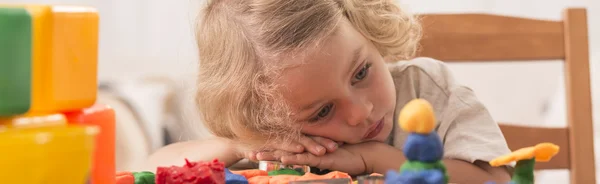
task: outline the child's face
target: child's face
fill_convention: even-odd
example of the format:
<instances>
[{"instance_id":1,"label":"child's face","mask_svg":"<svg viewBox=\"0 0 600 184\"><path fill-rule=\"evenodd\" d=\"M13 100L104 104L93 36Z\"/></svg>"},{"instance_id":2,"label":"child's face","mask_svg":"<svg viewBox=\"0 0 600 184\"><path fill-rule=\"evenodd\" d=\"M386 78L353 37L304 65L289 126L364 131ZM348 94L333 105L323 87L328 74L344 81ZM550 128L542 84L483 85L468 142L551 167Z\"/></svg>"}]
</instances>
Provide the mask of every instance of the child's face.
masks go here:
<instances>
[{"instance_id":1,"label":"child's face","mask_svg":"<svg viewBox=\"0 0 600 184\"><path fill-rule=\"evenodd\" d=\"M321 48L302 53L305 57L288 59L286 62L298 63L303 62L305 63L285 70L277 83L284 86L283 96L290 103L294 113L294 117L299 120L303 125L302 133L309 135L323 137L352 144L368 141L385 141L392 129L396 97L394 83L382 57L371 42L364 37L345 20L339 26L337 32L324 42Z\"/></svg>"}]
</instances>

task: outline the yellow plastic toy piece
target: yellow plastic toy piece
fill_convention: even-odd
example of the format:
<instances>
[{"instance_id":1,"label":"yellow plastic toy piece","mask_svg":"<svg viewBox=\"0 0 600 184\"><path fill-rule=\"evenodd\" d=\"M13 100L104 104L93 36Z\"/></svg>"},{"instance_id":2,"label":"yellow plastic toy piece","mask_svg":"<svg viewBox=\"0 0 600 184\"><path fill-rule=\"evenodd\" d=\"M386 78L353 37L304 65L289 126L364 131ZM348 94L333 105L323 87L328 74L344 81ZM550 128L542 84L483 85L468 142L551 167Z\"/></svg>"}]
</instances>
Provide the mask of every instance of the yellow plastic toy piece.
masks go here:
<instances>
[{"instance_id":1,"label":"yellow plastic toy piece","mask_svg":"<svg viewBox=\"0 0 600 184\"><path fill-rule=\"evenodd\" d=\"M495 166L493 167L510 164L510 162L524 160L528 159L535 158L536 161L541 162L546 162L550 160L555 155L559 152L559 146L551 143L541 143L534 146L519 149L508 154L496 158L489 162L491 166Z\"/></svg>"},{"instance_id":2,"label":"yellow plastic toy piece","mask_svg":"<svg viewBox=\"0 0 600 184\"><path fill-rule=\"evenodd\" d=\"M51 126L67 126L67 120L64 114L56 113L57 114L35 115L25 115L7 118L0 118L0 133L5 130L12 128L35 128Z\"/></svg>"},{"instance_id":3,"label":"yellow plastic toy piece","mask_svg":"<svg viewBox=\"0 0 600 184\"><path fill-rule=\"evenodd\" d=\"M435 126L435 115L432 107L430 103L423 99L414 99L405 105L399 113L398 122L403 130L407 132L425 134L432 132Z\"/></svg>"},{"instance_id":4,"label":"yellow plastic toy piece","mask_svg":"<svg viewBox=\"0 0 600 184\"><path fill-rule=\"evenodd\" d=\"M44 5L0 5L0 7L23 7L29 12L32 18L32 34L31 103L28 113L54 113L75 110L91 106L95 103L97 94L97 69L98 47L98 31L99 17L97 11L93 8L78 6Z\"/></svg>"},{"instance_id":5,"label":"yellow plastic toy piece","mask_svg":"<svg viewBox=\"0 0 600 184\"><path fill-rule=\"evenodd\" d=\"M95 137L100 130L96 127L86 126L68 125L66 126L54 126L34 128L19 128L9 129L0 133L0 148L1 152L0 163L2 163L2 167L0 167L0 178L2 178L2 183L27 184L49 183L64 184L81 184L86 183L91 168Z\"/></svg>"}]
</instances>

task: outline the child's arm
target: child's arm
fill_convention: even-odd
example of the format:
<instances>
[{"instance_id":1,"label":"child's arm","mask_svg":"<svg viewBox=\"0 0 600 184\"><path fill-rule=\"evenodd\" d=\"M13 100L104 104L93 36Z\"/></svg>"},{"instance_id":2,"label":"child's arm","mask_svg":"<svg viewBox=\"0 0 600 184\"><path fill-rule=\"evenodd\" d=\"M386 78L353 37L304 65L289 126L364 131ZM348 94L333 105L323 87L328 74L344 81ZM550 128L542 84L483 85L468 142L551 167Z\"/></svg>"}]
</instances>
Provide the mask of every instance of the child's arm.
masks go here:
<instances>
[{"instance_id":1,"label":"child's arm","mask_svg":"<svg viewBox=\"0 0 600 184\"><path fill-rule=\"evenodd\" d=\"M168 166L175 165L180 166L185 164L185 159L192 161L212 161L213 159L217 159L222 162L224 162L226 167L228 167L236 163L242 159L238 153L238 151L234 144L229 140L221 138L211 138L204 140L197 140L175 143L161 148L150 156L146 165L146 169L152 171L161 166Z\"/></svg>"},{"instance_id":2,"label":"child's arm","mask_svg":"<svg viewBox=\"0 0 600 184\"><path fill-rule=\"evenodd\" d=\"M406 160L402 151L386 144L378 142L369 142L365 143L350 145L344 145L334 152L321 156L317 156L307 153L286 156L282 157L283 164L291 164L308 165L319 168L344 172L353 175L361 175L375 173L384 174L391 170L398 171L402 165ZM484 162L475 162L475 164L455 159L442 159L447 169L451 183L484 183L490 181L504 182L510 181L510 177L507 171L502 167L492 167L488 164Z\"/></svg>"}]
</instances>

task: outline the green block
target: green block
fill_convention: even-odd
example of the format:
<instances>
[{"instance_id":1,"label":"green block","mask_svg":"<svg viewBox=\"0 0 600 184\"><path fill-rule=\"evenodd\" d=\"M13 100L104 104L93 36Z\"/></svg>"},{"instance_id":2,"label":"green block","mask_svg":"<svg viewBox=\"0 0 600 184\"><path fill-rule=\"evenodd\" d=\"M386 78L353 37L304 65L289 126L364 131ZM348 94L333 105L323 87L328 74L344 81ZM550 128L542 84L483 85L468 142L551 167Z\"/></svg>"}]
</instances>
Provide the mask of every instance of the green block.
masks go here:
<instances>
[{"instance_id":1,"label":"green block","mask_svg":"<svg viewBox=\"0 0 600 184\"><path fill-rule=\"evenodd\" d=\"M0 116L11 116L25 113L30 109L31 93L31 86L32 34L32 18L26 9L20 8L12 8L0 7Z\"/></svg>"},{"instance_id":2,"label":"green block","mask_svg":"<svg viewBox=\"0 0 600 184\"><path fill-rule=\"evenodd\" d=\"M434 169L440 170L444 175L446 183L448 183L449 179L449 178L446 167L441 160L439 161L430 163L417 161L406 161L401 167L399 172L403 172L407 170L412 171L418 171Z\"/></svg>"}]
</instances>

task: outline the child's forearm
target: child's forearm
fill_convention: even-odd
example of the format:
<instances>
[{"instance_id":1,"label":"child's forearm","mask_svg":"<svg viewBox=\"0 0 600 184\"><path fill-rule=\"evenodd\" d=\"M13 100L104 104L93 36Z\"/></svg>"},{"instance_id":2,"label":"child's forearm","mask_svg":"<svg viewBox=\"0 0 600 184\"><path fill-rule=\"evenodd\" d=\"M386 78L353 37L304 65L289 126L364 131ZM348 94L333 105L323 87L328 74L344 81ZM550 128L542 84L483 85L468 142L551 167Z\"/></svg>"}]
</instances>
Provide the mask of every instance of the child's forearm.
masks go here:
<instances>
[{"instance_id":1,"label":"child's forearm","mask_svg":"<svg viewBox=\"0 0 600 184\"><path fill-rule=\"evenodd\" d=\"M450 183L484 183L490 181L504 182L510 180L510 176L506 170L506 169L499 167L492 167L483 162L475 164L463 161L451 159L444 159L443 161L448 173L450 179ZM399 169L406 160L402 151L386 144L375 143L370 146L370 149L363 149L362 156L366 164L367 173L377 173L384 174L390 170L394 170L398 171Z\"/></svg>"},{"instance_id":2,"label":"child's forearm","mask_svg":"<svg viewBox=\"0 0 600 184\"><path fill-rule=\"evenodd\" d=\"M160 166L167 166L176 165L180 166L184 164L186 159L193 161L212 161L213 159L217 159L222 162L224 162L226 167L228 167L236 163L241 159L234 145L229 140L220 138L213 138L205 140L198 140L175 143L161 148L150 156L145 168L153 170Z\"/></svg>"},{"instance_id":3,"label":"child's forearm","mask_svg":"<svg viewBox=\"0 0 600 184\"><path fill-rule=\"evenodd\" d=\"M501 167L493 167L488 164L484 162L476 162L475 164L460 160L452 159L444 159L443 161L448 171L447 170L451 183L485 183L490 181L494 181L498 183L505 183L511 180L510 176L508 172L505 168Z\"/></svg>"}]
</instances>

